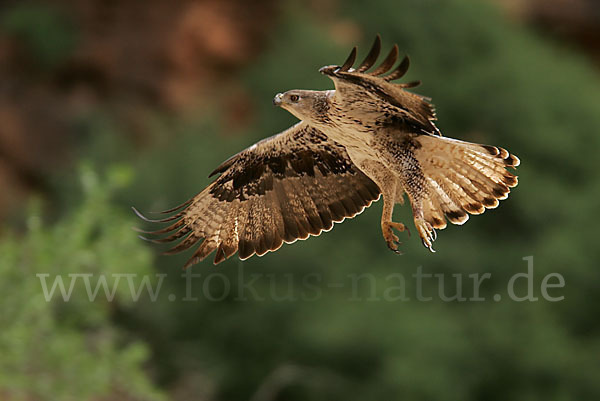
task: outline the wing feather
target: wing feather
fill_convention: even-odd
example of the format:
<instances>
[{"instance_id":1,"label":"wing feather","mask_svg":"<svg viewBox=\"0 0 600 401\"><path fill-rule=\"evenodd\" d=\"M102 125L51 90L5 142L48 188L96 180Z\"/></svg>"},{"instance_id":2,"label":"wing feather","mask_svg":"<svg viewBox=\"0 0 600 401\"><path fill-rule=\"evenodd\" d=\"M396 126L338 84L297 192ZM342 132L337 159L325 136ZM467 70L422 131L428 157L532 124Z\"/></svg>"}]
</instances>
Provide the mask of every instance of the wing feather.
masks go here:
<instances>
[{"instance_id":1,"label":"wing feather","mask_svg":"<svg viewBox=\"0 0 600 401\"><path fill-rule=\"evenodd\" d=\"M436 119L435 110L428 98L409 92L403 89L411 88L419 85L419 80L406 83L394 83L390 82L403 77L408 70L410 62L408 56L404 57L397 67L388 75L383 75L392 69L398 58L399 51L398 46L394 45L388 55L380 65L370 72L366 72L375 62L380 51L381 43L380 38L378 34L373 45L363 62L356 70L351 68L356 58L356 46L342 66L333 65L324 67L318 70L333 79L336 89L335 96L341 100L347 99L351 101L357 97L363 98L366 92L373 97L379 98L392 109L396 111L390 118L390 122L394 124L400 123L404 126L414 127L417 131L437 135L441 135L434 123Z\"/></svg>"},{"instance_id":2,"label":"wing feather","mask_svg":"<svg viewBox=\"0 0 600 401\"><path fill-rule=\"evenodd\" d=\"M199 245L187 263L186 267L199 262L215 251L214 263L218 264L237 252L241 260L256 254L261 255L279 248L283 242L290 243L331 229L334 223L355 216L380 197L379 187L354 165L348 156L344 147L331 140L320 131L301 122L280 134L264 140L228 159L212 173L220 175L203 191L178 208L170 209L177 212L174 216L152 222L173 222L167 227L147 234L166 234L165 238L149 239L161 243L181 239L179 243L166 252L170 254L186 250L195 245Z\"/></svg>"},{"instance_id":3,"label":"wing feather","mask_svg":"<svg viewBox=\"0 0 600 401\"><path fill-rule=\"evenodd\" d=\"M364 72L371 68L374 64L379 56L381 49L381 38L378 33L370 51L361 64L357 70L359 72Z\"/></svg>"}]
</instances>

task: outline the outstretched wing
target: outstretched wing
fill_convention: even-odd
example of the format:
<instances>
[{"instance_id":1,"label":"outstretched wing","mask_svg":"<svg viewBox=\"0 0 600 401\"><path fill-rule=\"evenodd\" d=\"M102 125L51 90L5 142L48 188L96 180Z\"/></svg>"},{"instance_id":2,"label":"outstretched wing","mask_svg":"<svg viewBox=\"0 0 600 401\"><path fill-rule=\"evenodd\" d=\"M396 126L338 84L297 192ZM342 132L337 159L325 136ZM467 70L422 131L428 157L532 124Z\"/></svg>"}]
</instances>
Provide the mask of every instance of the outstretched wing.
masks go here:
<instances>
[{"instance_id":1,"label":"outstretched wing","mask_svg":"<svg viewBox=\"0 0 600 401\"><path fill-rule=\"evenodd\" d=\"M394 45L391 51L381 64L370 72L368 72L378 59L381 48L381 38L378 34L370 51L364 60L356 69L352 68L356 60L357 48L353 48L348 58L342 66L333 65L322 67L319 71L332 79L336 87L336 97L343 101L370 96L389 106L385 108L387 112L391 112L390 123L402 126L403 130L409 132L441 135L434 123L436 119L435 109L428 98L403 90L420 85L420 81L404 83L392 83L391 81L401 78L407 72L410 62L408 56L404 57L398 66L392 70L398 58L398 46ZM383 75L391 70L388 75Z\"/></svg>"},{"instance_id":2,"label":"outstretched wing","mask_svg":"<svg viewBox=\"0 0 600 401\"><path fill-rule=\"evenodd\" d=\"M331 140L319 130L300 122L286 131L257 143L227 160L210 175L220 173L219 177L199 194L180 206L164 213L176 213L164 219L148 221L155 222L171 222L170 226L147 234L170 234L164 238L149 240L161 243L184 239L165 254L177 253L201 243L185 266L187 267L200 261L216 250L214 263L218 264L238 251L240 259L246 259L255 254L262 255L269 251L277 250L283 242L290 243L331 229L333 224L355 216L380 197L380 188L352 163L344 147ZM136 211L141 218L148 220Z\"/></svg>"}]
</instances>

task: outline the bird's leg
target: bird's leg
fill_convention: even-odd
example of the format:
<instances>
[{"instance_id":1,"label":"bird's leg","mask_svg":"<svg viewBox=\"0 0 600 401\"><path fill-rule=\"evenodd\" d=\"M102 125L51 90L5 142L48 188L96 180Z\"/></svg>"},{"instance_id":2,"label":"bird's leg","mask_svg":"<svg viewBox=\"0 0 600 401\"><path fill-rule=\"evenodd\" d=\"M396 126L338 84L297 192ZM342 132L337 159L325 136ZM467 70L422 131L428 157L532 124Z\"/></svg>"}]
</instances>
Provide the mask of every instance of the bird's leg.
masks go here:
<instances>
[{"instance_id":1,"label":"bird's leg","mask_svg":"<svg viewBox=\"0 0 600 401\"><path fill-rule=\"evenodd\" d=\"M388 168L381 163L370 160L365 160L360 163L360 169L375 182L376 182L382 192L383 202L383 210L381 220L381 227L384 239L391 250L399 254L398 247L399 243L399 238L394 234L393 229L400 231L408 231L408 227L401 223L392 222L393 209L396 202L402 202L402 189L398 180L397 176L390 172Z\"/></svg>"},{"instance_id":2,"label":"bird's leg","mask_svg":"<svg viewBox=\"0 0 600 401\"><path fill-rule=\"evenodd\" d=\"M407 231L410 237L410 232L404 224L397 222L393 222L392 219L393 210L395 202L395 197L390 196L388 192L383 192L383 202L384 200L383 211L381 221L381 225L383 236L389 248L393 251L399 254L402 253L398 250L398 246L400 243L399 238L394 234L393 229L395 229L400 232ZM396 191L392 191L393 194Z\"/></svg>"},{"instance_id":3,"label":"bird's leg","mask_svg":"<svg viewBox=\"0 0 600 401\"><path fill-rule=\"evenodd\" d=\"M430 223L425 220L423 209L423 200L427 195L425 189L425 177L420 167L414 167L403 170L401 178L402 187L405 191L409 199L412 209L415 226L424 246L432 252L435 252L432 246L437 236L436 232Z\"/></svg>"},{"instance_id":4,"label":"bird's leg","mask_svg":"<svg viewBox=\"0 0 600 401\"><path fill-rule=\"evenodd\" d=\"M411 203L413 212L415 226L424 246L432 252L436 252L433 248L433 243L437 237L437 233L430 223L424 219L423 211L421 206L421 202L411 199Z\"/></svg>"}]
</instances>

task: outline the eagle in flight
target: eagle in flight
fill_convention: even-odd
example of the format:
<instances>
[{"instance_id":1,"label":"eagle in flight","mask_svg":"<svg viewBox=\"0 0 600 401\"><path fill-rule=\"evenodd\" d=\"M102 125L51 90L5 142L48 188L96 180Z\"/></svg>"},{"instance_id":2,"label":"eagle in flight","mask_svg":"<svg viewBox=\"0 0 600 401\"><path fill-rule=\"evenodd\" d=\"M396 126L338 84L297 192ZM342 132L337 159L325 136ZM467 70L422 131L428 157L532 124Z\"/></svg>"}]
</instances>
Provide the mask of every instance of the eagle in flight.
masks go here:
<instances>
[{"instance_id":1,"label":"eagle in flight","mask_svg":"<svg viewBox=\"0 0 600 401\"><path fill-rule=\"evenodd\" d=\"M382 196L383 200L381 228L387 247L398 253L399 239L392 230L409 231L403 223L391 221L394 205L403 203L405 192L410 202L416 230L426 248L432 252L437 229L446 228L446 220L461 225L472 215L498 206L499 200L506 199L511 187L517 186L517 177L505 169L519 165L519 159L502 148L443 137L434 123L436 115L429 98L406 91L420 82L392 83L406 73L410 63L407 56L392 70L398 58L398 45L394 46L380 65L371 70L381 51L381 40L378 34L370 51L359 67L353 68L357 53L355 46L344 64L321 67L319 72L331 78L336 90L292 90L276 95L272 103L292 113L300 122L278 134L260 141L223 162L209 176L220 174L208 187L182 205L164 212L171 216L151 221L133 209L142 219L155 223L171 222L167 227L146 234L156 235L167 234L164 238L143 238L158 243L182 240L165 254L174 254L200 244L184 267L191 266L216 251L214 263L218 264L238 252L241 260L279 249L282 245L330 230L334 224L357 215Z\"/></svg>"}]
</instances>

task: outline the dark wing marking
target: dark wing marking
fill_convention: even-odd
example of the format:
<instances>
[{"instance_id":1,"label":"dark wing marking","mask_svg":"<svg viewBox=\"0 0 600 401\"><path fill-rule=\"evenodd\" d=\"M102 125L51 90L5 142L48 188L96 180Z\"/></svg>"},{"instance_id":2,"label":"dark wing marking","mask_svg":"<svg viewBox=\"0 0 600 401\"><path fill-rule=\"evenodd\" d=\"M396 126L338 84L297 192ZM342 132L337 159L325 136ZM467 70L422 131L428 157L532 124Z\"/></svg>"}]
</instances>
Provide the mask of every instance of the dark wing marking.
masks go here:
<instances>
[{"instance_id":1,"label":"dark wing marking","mask_svg":"<svg viewBox=\"0 0 600 401\"><path fill-rule=\"evenodd\" d=\"M242 260L255 254L262 255L269 251L277 250L284 242L289 243L332 229L333 224L355 216L380 197L379 187L356 167L349 158L344 147L332 141L320 131L302 122L279 134L261 141L227 160L210 175L220 173L218 178L194 198L170 211L182 209L173 216L158 220L148 220L136 211L143 220L154 222L171 222L169 226L148 234L170 234L163 238L148 240L161 243L184 239L166 253L170 254L180 252L196 244L200 245L186 264L187 267L200 261L216 250L214 264L220 263L237 252Z\"/></svg>"},{"instance_id":2,"label":"dark wing marking","mask_svg":"<svg viewBox=\"0 0 600 401\"><path fill-rule=\"evenodd\" d=\"M410 63L408 56L404 57L398 66L386 75L394 66L398 58L398 46L394 45L388 55L380 65L370 72L367 71L374 65L381 49L381 38L378 34L369 53L356 70L351 67L355 63L357 50L355 46L347 60L341 67L336 65L323 67L319 71L328 76L334 81L336 88L336 97L342 99L364 96L365 91L382 100L393 107L397 112L391 117L396 120L400 119L404 120L401 126L409 126L418 133L425 133L441 135L434 123L436 119L434 106L430 103L430 99L404 90L418 86L421 82L417 81L405 83L392 83L391 81L401 78L408 70Z\"/></svg>"}]
</instances>

